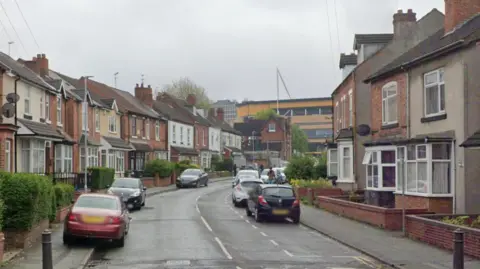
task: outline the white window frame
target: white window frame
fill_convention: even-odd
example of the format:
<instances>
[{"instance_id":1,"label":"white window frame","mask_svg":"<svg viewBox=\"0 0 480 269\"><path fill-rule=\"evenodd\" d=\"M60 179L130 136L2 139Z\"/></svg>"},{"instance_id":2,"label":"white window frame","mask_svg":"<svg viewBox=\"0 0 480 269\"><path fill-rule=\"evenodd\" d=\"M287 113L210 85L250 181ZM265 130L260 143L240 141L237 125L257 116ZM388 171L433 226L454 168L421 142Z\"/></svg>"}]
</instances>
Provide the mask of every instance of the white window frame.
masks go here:
<instances>
[{"instance_id":1,"label":"white window frame","mask_svg":"<svg viewBox=\"0 0 480 269\"><path fill-rule=\"evenodd\" d=\"M100 165L98 156L99 148L97 147L87 147L87 155L88 163L87 167L97 167ZM80 147L80 167L82 172L85 168L84 164L85 160L85 147Z\"/></svg>"},{"instance_id":2,"label":"white window frame","mask_svg":"<svg viewBox=\"0 0 480 269\"><path fill-rule=\"evenodd\" d=\"M150 139L150 123L149 119L145 119L146 123L145 121L145 135L146 139Z\"/></svg>"},{"instance_id":3,"label":"white window frame","mask_svg":"<svg viewBox=\"0 0 480 269\"><path fill-rule=\"evenodd\" d=\"M31 96L31 87L27 85L26 92L24 99L24 114L29 115L31 115L31 104L30 100Z\"/></svg>"},{"instance_id":4,"label":"white window frame","mask_svg":"<svg viewBox=\"0 0 480 269\"><path fill-rule=\"evenodd\" d=\"M11 140L7 139L5 139L5 156L4 167L4 171L9 172L13 171L12 170L11 164L12 162L11 156L12 158L11 151L12 153L11 146Z\"/></svg>"},{"instance_id":5,"label":"white window frame","mask_svg":"<svg viewBox=\"0 0 480 269\"><path fill-rule=\"evenodd\" d=\"M190 128L187 128L187 145L190 146L191 144L190 140L191 136L191 132Z\"/></svg>"},{"instance_id":6,"label":"white window frame","mask_svg":"<svg viewBox=\"0 0 480 269\"><path fill-rule=\"evenodd\" d=\"M100 132L100 111L99 109L95 109L95 128L96 132Z\"/></svg>"},{"instance_id":7,"label":"white window frame","mask_svg":"<svg viewBox=\"0 0 480 269\"><path fill-rule=\"evenodd\" d=\"M89 131L88 120L88 106L89 108L88 102L83 102L82 105L82 130L87 132Z\"/></svg>"},{"instance_id":8,"label":"white window frame","mask_svg":"<svg viewBox=\"0 0 480 269\"><path fill-rule=\"evenodd\" d=\"M56 109L57 117L57 124L58 126L62 126L63 125L62 116L62 99L61 95L57 95L57 105Z\"/></svg>"},{"instance_id":9,"label":"white window frame","mask_svg":"<svg viewBox=\"0 0 480 269\"><path fill-rule=\"evenodd\" d=\"M276 131L276 124L274 123L269 123L268 126L268 132L272 132L271 133Z\"/></svg>"},{"instance_id":10,"label":"white window frame","mask_svg":"<svg viewBox=\"0 0 480 269\"><path fill-rule=\"evenodd\" d=\"M182 126L180 126L180 144L184 144L184 140L182 139L184 138L183 131L184 127Z\"/></svg>"},{"instance_id":11,"label":"white window frame","mask_svg":"<svg viewBox=\"0 0 480 269\"><path fill-rule=\"evenodd\" d=\"M50 96L45 92L44 96L45 100L45 121L48 123L50 123Z\"/></svg>"},{"instance_id":12,"label":"white window frame","mask_svg":"<svg viewBox=\"0 0 480 269\"><path fill-rule=\"evenodd\" d=\"M455 147L453 142L444 142L440 143L422 144L413 145L409 145L415 147L415 152L416 160L408 160L407 156L408 156L407 146L405 149L405 157L404 162L405 162L403 174L406 176L404 182L408 183L407 163L411 163L426 162L427 169L426 173L427 177L427 192L418 192L418 178L417 181L417 192L413 192L408 190L407 186L405 186L405 194L410 196L431 197L453 197L454 190L455 174L454 170L455 162L454 164L455 156ZM450 188L449 193L433 193L433 163L450 163L450 167L449 182ZM432 160L432 144L447 144L450 150L450 159ZM418 147L426 147L426 154L425 158L418 158ZM395 194L402 194L401 188L397 188ZM418 177L418 172L416 172L414 176ZM397 180L401 180L399 177ZM417 164L415 167L419 166Z\"/></svg>"},{"instance_id":13,"label":"white window frame","mask_svg":"<svg viewBox=\"0 0 480 269\"><path fill-rule=\"evenodd\" d=\"M352 143L349 142L344 144L343 143L339 143L337 148L338 166L338 177L337 182L348 182L346 183L354 182L353 171L353 147ZM349 158L348 166L349 164L349 175L345 175L344 172L344 162L345 158ZM344 156L344 152L345 148L349 150L349 156Z\"/></svg>"},{"instance_id":14,"label":"white window frame","mask_svg":"<svg viewBox=\"0 0 480 269\"><path fill-rule=\"evenodd\" d=\"M117 125L116 116L112 115L111 114L108 118L109 124L108 129L110 134L111 133L117 133Z\"/></svg>"},{"instance_id":15,"label":"white window frame","mask_svg":"<svg viewBox=\"0 0 480 269\"><path fill-rule=\"evenodd\" d=\"M69 173L73 172L73 147L69 145L66 145L58 144L56 145L55 146L55 172L58 173Z\"/></svg>"},{"instance_id":16,"label":"white window frame","mask_svg":"<svg viewBox=\"0 0 480 269\"><path fill-rule=\"evenodd\" d=\"M201 139L203 146L206 146L205 137L205 131L206 130L202 129L202 141Z\"/></svg>"},{"instance_id":17,"label":"white window frame","mask_svg":"<svg viewBox=\"0 0 480 269\"><path fill-rule=\"evenodd\" d=\"M335 126L336 124L336 130L334 131L338 132L341 128L341 113L339 109L339 102L337 101L335 105L334 116L335 118L336 116Z\"/></svg>"},{"instance_id":18,"label":"white window frame","mask_svg":"<svg viewBox=\"0 0 480 269\"><path fill-rule=\"evenodd\" d=\"M354 90L350 89L348 94L349 104L349 127L352 127L353 125L353 91Z\"/></svg>"},{"instance_id":19,"label":"white window frame","mask_svg":"<svg viewBox=\"0 0 480 269\"><path fill-rule=\"evenodd\" d=\"M444 68L440 68L438 69L424 74L424 113L425 117L432 117L446 114L446 108L441 108L442 99L441 86L443 85L444 89L443 96L444 102L443 100L444 106L446 106L445 95L445 82L444 80L445 76L445 72ZM427 111L427 105L428 107L427 100L427 87L430 88L435 87L436 85L438 93L438 111L429 114ZM434 74L436 74L436 82L434 82L427 84L427 77Z\"/></svg>"},{"instance_id":20,"label":"white window frame","mask_svg":"<svg viewBox=\"0 0 480 269\"><path fill-rule=\"evenodd\" d=\"M176 144L176 127L177 127L174 123L172 126L172 143L175 144Z\"/></svg>"},{"instance_id":21,"label":"white window frame","mask_svg":"<svg viewBox=\"0 0 480 269\"><path fill-rule=\"evenodd\" d=\"M383 86L381 91L382 99L382 125L389 125L398 123L398 85L396 81L391 81ZM389 114L389 102L391 99L395 99L395 115L396 113L395 119L389 119L390 115ZM394 89L392 88L395 88L395 93L390 95L389 96L389 91Z\"/></svg>"},{"instance_id":22,"label":"white window frame","mask_svg":"<svg viewBox=\"0 0 480 269\"><path fill-rule=\"evenodd\" d=\"M338 179L339 173L339 163L338 165L339 157L339 153L337 148L330 148L332 149L328 149L327 164L327 175L330 176L337 176ZM332 151L338 152L337 153L337 158L336 160L332 160L331 154L332 156ZM335 174L331 173L333 172L331 167L333 163L337 165L337 168Z\"/></svg>"},{"instance_id":23,"label":"white window frame","mask_svg":"<svg viewBox=\"0 0 480 269\"><path fill-rule=\"evenodd\" d=\"M37 139L21 139L21 153L22 167L21 172L41 174L45 174L45 140ZM24 163L26 158L28 160L28 164Z\"/></svg>"},{"instance_id":24,"label":"white window frame","mask_svg":"<svg viewBox=\"0 0 480 269\"><path fill-rule=\"evenodd\" d=\"M363 163L366 167L365 171L366 179L366 190L389 191L395 191L396 189L398 178L397 160L397 146L382 146L380 147L374 147L366 148L365 154L364 156ZM395 187L383 187L383 167L395 167ZM368 169L373 166L377 166L378 172L378 187L374 187L374 181L372 178L372 184L371 188L368 184ZM395 151L395 163L382 163L381 154L382 151ZM370 163L370 159L369 157L373 157L374 154L376 154L376 162Z\"/></svg>"},{"instance_id":25,"label":"white window frame","mask_svg":"<svg viewBox=\"0 0 480 269\"><path fill-rule=\"evenodd\" d=\"M160 140L160 124L158 120L155 123L155 140L158 141Z\"/></svg>"},{"instance_id":26,"label":"white window frame","mask_svg":"<svg viewBox=\"0 0 480 269\"><path fill-rule=\"evenodd\" d=\"M41 119L45 119L44 114L45 114L44 105L44 100L45 94L43 94L42 96L41 94L40 101L40 117Z\"/></svg>"},{"instance_id":27,"label":"white window frame","mask_svg":"<svg viewBox=\"0 0 480 269\"><path fill-rule=\"evenodd\" d=\"M137 127L138 129L137 123L137 119L135 115L131 115L130 120L130 127L131 137L133 138L137 138Z\"/></svg>"}]
</instances>

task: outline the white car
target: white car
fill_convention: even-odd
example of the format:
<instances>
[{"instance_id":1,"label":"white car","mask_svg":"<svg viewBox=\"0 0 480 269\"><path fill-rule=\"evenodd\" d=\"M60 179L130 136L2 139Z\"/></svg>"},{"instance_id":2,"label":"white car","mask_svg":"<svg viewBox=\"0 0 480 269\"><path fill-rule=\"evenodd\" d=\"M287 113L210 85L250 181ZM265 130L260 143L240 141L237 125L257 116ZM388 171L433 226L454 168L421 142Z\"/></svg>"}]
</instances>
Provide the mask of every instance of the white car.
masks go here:
<instances>
[{"instance_id":1,"label":"white car","mask_svg":"<svg viewBox=\"0 0 480 269\"><path fill-rule=\"evenodd\" d=\"M248 196L248 192L257 186L264 183L263 182L263 181L257 177L251 177L245 176L247 177L241 177L237 179L235 187L233 188L232 195L232 203L237 207L241 205L246 205L246 203L249 197Z\"/></svg>"},{"instance_id":2,"label":"white car","mask_svg":"<svg viewBox=\"0 0 480 269\"><path fill-rule=\"evenodd\" d=\"M237 174L235 178L234 176L232 183L232 187L235 187L236 185L235 183L238 178L245 177L250 177L259 178L259 172L256 170L240 170Z\"/></svg>"}]
</instances>

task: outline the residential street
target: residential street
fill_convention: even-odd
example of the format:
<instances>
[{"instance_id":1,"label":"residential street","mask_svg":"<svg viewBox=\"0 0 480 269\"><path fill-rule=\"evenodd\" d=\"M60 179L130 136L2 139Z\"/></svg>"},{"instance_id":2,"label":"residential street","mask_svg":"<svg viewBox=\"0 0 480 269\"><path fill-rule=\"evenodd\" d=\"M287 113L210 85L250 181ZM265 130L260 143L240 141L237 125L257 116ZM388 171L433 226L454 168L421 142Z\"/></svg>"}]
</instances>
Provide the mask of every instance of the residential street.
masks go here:
<instances>
[{"instance_id":1,"label":"residential street","mask_svg":"<svg viewBox=\"0 0 480 269\"><path fill-rule=\"evenodd\" d=\"M233 208L230 201L231 182L225 181L197 189L184 189L149 197L145 208L132 214L131 228L124 248L99 250L90 264L90 268L102 269L107 268L115 269L132 268L233 268L237 269L256 268L330 268L334 269L377 268L371 260L352 250L302 226L298 226L288 222L282 223L266 223L258 224L246 216L244 208Z\"/></svg>"}]
</instances>

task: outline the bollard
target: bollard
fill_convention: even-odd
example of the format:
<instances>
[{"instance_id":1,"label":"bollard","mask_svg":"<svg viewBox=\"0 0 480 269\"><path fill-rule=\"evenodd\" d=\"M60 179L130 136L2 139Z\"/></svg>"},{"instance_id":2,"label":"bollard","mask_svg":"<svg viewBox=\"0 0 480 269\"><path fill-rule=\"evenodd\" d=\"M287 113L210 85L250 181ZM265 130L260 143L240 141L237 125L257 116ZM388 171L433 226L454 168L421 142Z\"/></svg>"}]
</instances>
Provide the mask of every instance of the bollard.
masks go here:
<instances>
[{"instance_id":1,"label":"bollard","mask_svg":"<svg viewBox=\"0 0 480 269\"><path fill-rule=\"evenodd\" d=\"M453 265L453 269L464 269L464 232L460 229L458 229L454 231L454 246Z\"/></svg>"},{"instance_id":2,"label":"bollard","mask_svg":"<svg viewBox=\"0 0 480 269\"><path fill-rule=\"evenodd\" d=\"M42 269L53 269L52 244L51 239L51 233L49 230L45 230L42 234Z\"/></svg>"}]
</instances>

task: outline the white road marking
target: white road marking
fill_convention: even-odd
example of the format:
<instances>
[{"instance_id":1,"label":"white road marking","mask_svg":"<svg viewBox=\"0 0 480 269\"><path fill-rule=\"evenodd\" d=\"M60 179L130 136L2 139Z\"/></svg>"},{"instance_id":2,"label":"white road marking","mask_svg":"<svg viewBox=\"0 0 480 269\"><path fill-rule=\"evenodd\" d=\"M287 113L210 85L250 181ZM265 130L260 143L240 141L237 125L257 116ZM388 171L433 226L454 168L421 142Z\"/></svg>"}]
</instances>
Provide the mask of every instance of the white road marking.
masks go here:
<instances>
[{"instance_id":1,"label":"white road marking","mask_svg":"<svg viewBox=\"0 0 480 269\"><path fill-rule=\"evenodd\" d=\"M375 268L375 265L361 257L357 257L353 258L355 259L361 263L364 263L362 264L369 266L367 267Z\"/></svg>"},{"instance_id":2,"label":"white road marking","mask_svg":"<svg viewBox=\"0 0 480 269\"><path fill-rule=\"evenodd\" d=\"M258 227L254 225L251 226L255 229L258 229Z\"/></svg>"},{"instance_id":3,"label":"white road marking","mask_svg":"<svg viewBox=\"0 0 480 269\"><path fill-rule=\"evenodd\" d=\"M332 256L332 258L352 258L353 259L357 257L358 256Z\"/></svg>"},{"instance_id":4,"label":"white road marking","mask_svg":"<svg viewBox=\"0 0 480 269\"><path fill-rule=\"evenodd\" d=\"M267 234L263 233L265 232L260 232L261 235L265 237L267 237Z\"/></svg>"},{"instance_id":5,"label":"white road marking","mask_svg":"<svg viewBox=\"0 0 480 269\"><path fill-rule=\"evenodd\" d=\"M250 221L248 220L244 220L248 223L250 223Z\"/></svg>"},{"instance_id":6,"label":"white road marking","mask_svg":"<svg viewBox=\"0 0 480 269\"><path fill-rule=\"evenodd\" d=\"M224 253L228 260L229 258L230 260L233 259L232 257L223 244L218 237L215 237L215 239Z\"/></svg>"},{"instance_id":7,"label":"white road marking","mask_svg":"<svg viewBox=\"0 0 480 269\"><path fill-rule=\"evenodd\" d=\"M210 232L213 232L212 228L210 226L204 218L205 217L201 216L201 219L204 224Z\"/></svg>"},{"instance_id":8,"label":"white road marking","mask_svg":"<svg viewBox=\"0 0 480 269\"><path fill-rule=\"evenodd\" d=\"M197 203L196 205L196 210L199 214L200 212L199 207Z\"/></svg>"},{"instance_id":9,"label":"white road marking","mask_svg":"<svg viewBox=\"0 0 480 269\"><path fill-rule=\"evenodd\" d=\"M201 197L202 196L198 196L196 199L196 203L198 203L198 201Z\"/></svg>"},{"instance_id":10,"label":"white road marking","mask_svg":"<svg viewBox=\"0 0 480 269\"><path fill-rule=\"evenodd\" d=\"M242 215L239 216L241 217L239 218L244 219L244 216Z\"/></svg>"},{"instance_id":11,"label":"white road marking","mask_svg":"<svg viewBox=\"0 0 480 269\"><path fill-rule=\"evenodd\" d=\"M288 251L284 249L283 248L283 252L290 257L293 257L294 255Z\"/></svg>"},{"instance_id":12,"label":"white road marking","mask_svg":"<svg viewBox=\"0 0 480 269\"><path fill-rule=\"evenodd\" d=\"M280 245L276 242L277 241L272 240L269 241L276 246Z\"/></svg>"},{"instance_id":13,"label":"white road marking","mask_svg":"<svg viewBox=\"0 0 480 269\"><path fill-rule=\"evenodd\" d=\"M307 227L303 225L299 225L300 228L305 230L309 230L308 229Z\"/></svg>"},{"instance_id":14,"label":"white road marking","mask_svg":"<svg viewBox=\"0 0 480 269\"><path fill-rule=\"evenodd\" d=\"M236 265L236 269L243 269L241 267L237 266Z\"/></svg>"}]
</instances>

